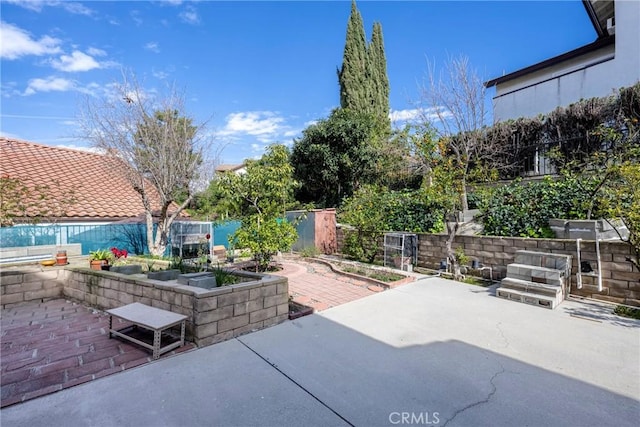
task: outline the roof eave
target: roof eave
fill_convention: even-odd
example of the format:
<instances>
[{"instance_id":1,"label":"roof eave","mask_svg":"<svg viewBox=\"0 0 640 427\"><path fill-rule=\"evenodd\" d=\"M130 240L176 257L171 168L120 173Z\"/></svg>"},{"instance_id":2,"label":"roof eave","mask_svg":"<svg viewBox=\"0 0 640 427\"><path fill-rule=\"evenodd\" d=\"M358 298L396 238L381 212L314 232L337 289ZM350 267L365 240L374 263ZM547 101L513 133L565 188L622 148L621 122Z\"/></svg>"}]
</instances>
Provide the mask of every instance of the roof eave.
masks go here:
<instances>
[{"instance_id":1,"label":"roof eave","mask_svg":"<svg viewBox=\"0 0 640 427\"><path fill-rule=\"evenodd\" d=\"M583 5L586 11L599 38L606 37L608 34L606 28L602 28L602 27L598 19L593 5L590 0L582 0Z\"/></svg>"},{"instance_id":2,"label":"roof eave","mask_svg":"<svg viewBox=\"0 0 640 427\"><path fill-rule=\"evenodd\" d=\"M549 67L585 54L602 48L614 43L615 41L615 35L608 36L600 38L589 44L538 63L497 78L495 78L484 83L484 86L488 88L517 78Z\"/></svg>"}]
</instances>

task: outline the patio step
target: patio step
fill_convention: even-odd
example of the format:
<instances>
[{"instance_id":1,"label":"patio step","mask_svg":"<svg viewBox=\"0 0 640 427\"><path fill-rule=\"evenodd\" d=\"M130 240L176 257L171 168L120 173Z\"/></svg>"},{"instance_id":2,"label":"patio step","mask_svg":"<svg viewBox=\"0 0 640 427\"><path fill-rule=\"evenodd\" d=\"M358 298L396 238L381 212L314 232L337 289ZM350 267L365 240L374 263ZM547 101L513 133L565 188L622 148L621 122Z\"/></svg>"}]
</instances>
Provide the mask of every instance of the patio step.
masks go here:
<instances>
[{"instance_id":1,"label":"patio step","mask_svg":"<svg viewBox=\"0 0 640 427\"><path fill-rule=\"evenodd\" d=\"M558 296L562 296L562 287L547 284L534 282L510 277L505 277L501 282L501 288L506 288L529 293L533 293L548 296L554 298Z\"/></svg>"},{"instance_id":2,"label":"patio step","mask_svg":"<svg viewBox=\"0 0 640 427\"><path fill-rule=\"evenodd\" d=\"M519 250L514 254L515 262L507 265L506 277L501 282L501 286L496 291L496 295L501 298L546 308L553 309L563 301L565 296L565 282L569 280L571 272L571 256L567 255L523 250Z\"/></svg>"},{"instance_id":3,"label":"patio step","mask_svg":"<svg viewBox=\"0 0 640 427\"><path fill-rule=\"evenodd\" d=\"M496 295L501 298L541 307L550 309L554 309L562 302L561 295L555 297L551 297L535 293L526 292L508 288L501 287L496 290Z\"/></svg>"}]
</instances>

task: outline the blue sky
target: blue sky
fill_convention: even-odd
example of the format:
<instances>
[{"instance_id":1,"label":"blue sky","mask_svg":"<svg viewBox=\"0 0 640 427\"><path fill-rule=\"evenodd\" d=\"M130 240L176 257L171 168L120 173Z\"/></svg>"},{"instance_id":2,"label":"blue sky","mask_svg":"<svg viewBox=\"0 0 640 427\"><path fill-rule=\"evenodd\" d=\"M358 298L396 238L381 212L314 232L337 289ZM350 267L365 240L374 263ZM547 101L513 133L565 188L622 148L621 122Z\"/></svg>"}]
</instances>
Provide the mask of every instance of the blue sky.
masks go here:
<instances>
[{"instance_id":1,"label":"blue sky","mask_svg":"<svg viewBox=\"0 0 640 427\"><path fill-rule=\"evenodd\" d=\"M220 161L231 164L260 155L267 144L275 142L290 143L311 123L327 116L339 103L336 69L341 65L350 1L119 1L1 0L1 110L0 134L43 144L87 148L89 143L77 139L76 119L83 97L104 94L110 84L120 80L122 68L133 71L148 91L174 83L186 91L186 112L198 122L208 121L208 129L223 148ZM425 76L428 59L440 67L449 56L465 55L484 81L549 58L594 41L596 36L581 1L358 1L368 39L375 20L382 23L391 93L390 101L393 117L410 117L419 96L418 86Z\"/></svg>"}]
</instances>

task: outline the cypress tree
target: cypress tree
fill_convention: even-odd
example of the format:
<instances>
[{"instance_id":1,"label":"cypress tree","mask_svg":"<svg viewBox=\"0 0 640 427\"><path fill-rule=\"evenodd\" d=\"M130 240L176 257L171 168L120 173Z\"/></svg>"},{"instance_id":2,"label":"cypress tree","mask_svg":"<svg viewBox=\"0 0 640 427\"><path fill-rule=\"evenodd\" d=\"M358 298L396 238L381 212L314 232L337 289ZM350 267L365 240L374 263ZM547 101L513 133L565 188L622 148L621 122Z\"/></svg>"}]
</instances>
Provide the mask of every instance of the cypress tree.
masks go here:
<instances>
[{"instance_id":1,"label":"cypress tree","mask_svg":"<svg viewBox=\"0 0 640 427\"><path fill-rule=\"evenodd\" d=\"M342 108L346 108L359 112L369 113L378 117L383 130L390 130L389 109L389 85L381 23L374 23L371 42L367 45L362 17L356 6L355 0L353 0L351 6L351 13L348 21L342 67L338 71L338 77L340 89L340 104Z\"/></svg>"},{"instance_id":2,"label":"cypress tree","mask_svg":"<svg viewBox=\"0 0 640 427\"><path fill-rule=\"evenodd\" d=\"M390 126L389 119L389 83L387 73L386 57L385 54L381 23L374 23L371 42L368 48L368 54L371 72L369 85L371 88L371 100L372 112Z\"/></svg>"},{"instance_id":3,"label":"cypress tree","mask_svg":"<svg viewBox=\"0 0 640 427\"><path fill-rule=\"evenodd\" d=\"M342 108L347 108L356 111L367 111L368 95L366 74L367 62L367 47L363 22L360 14L356 6L355 0L352 0L351 13L348 21L342 67L338 72L338 76L340 88L340 103Z\"/></svg>"}]
</instances>

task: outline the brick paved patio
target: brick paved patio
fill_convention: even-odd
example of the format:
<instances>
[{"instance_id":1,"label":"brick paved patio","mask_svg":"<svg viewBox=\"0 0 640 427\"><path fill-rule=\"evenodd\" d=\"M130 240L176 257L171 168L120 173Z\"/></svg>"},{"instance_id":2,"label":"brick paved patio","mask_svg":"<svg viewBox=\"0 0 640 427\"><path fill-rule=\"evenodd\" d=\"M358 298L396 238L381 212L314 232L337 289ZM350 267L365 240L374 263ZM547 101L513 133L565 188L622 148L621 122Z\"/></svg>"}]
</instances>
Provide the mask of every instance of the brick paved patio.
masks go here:
<instances>
[{"instance_id":1,"label":"brick paved patio","mask_svg":"<svg viewBox=\"0 0 640 427\"><path fill-rule=\"evenodd\" d=\"M41 303L35 302L2 310L1 324L1 390L0 407L4 407L102 377L150 362L152 357L147 350L108 336L108 318L106 314L63 299L56 299ZM188 342L185 346L168 353L164 357L195 348Z\"/></svg>"},{"instance_id":2,"label":"brick paved patio","mask_svg":"<svg viewBox=\"0 0 640 427\"><path fill-rule=\"evenodd\" d=\"M289 292L295 302L314 308L314 311L320 311L371 295L383 290L376 286L372 286L370 282L339 274L333 271L327 265L296 260L295 262L289 261L282 262L283 270L277 272L276 274L285 276L289 278Z\"/></svg>"},{"instance_id":3,"label":"brick paved patio","mask_svg":"<svg viewBox=\"0 0 640 427\"><path fill-rule=\"evenodd\" d=\"M150 352L135 345L118 339L108 339L108 314L64 299L56 299L44 302L34 302L3 309L0 319L0 332L1 356L0 360L1 388L0 407L5 407L141 365L152 361ZM294 301L320 311L371 295L383 289L368 282L336 273L325 265L296 259L283 261L283 270L275 273L289 278L289 291ZM195 344L188 344L164 355L160 359L195 348Z\"/></svg>"}]
</instances>

